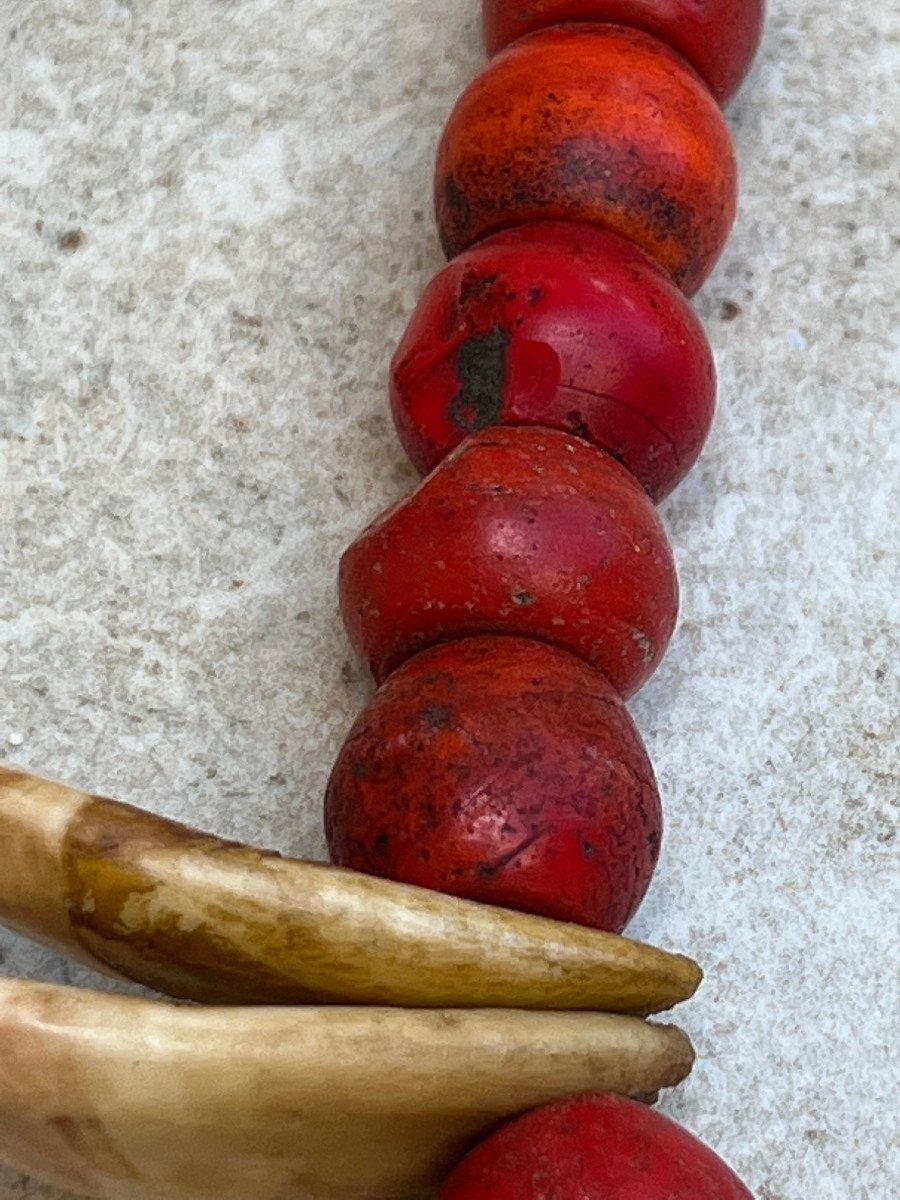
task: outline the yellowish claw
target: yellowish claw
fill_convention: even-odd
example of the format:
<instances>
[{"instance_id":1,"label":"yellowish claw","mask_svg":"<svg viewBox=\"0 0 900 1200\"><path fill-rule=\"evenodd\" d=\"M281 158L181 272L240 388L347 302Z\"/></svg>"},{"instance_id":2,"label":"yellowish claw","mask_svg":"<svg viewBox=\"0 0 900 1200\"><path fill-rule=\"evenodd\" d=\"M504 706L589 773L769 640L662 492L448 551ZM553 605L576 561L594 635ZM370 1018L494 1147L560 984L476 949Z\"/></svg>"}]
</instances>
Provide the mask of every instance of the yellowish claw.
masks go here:
<instances>
[{"instance_id":1,"label":"yellowish claw","mask_svg":"<svg viewBox=\"0 0 900 1200\"><path fill-rule=\"evenodd\" d=\"M645 1015L667 1009L693 995L703 976L693 960L603 932L461 900L325 865L290 859L221 840L120 803L96 797L19 771L0 768L0 841L5 866L0 874L0 922L109 974L139 982L174 997L219 1004L367 1004L433 1008L458 1007L604 1011Z\"/></svg>"},{"instance_id":2,"label":"yellowish claw","mask_svg":"<svg viewBox=\"0 0 900 1200\"><path fill-rule=\"evenodd\" d=\"M687 1038L675 1027L654 1025L634 1017L593 1013L544 1013L498 1010L456 1011L367 1008L206 1008L132 999L27 982L0 980L0 1160L59 1187L106 1200L424 1200L452 1163L498 1120L572 1093L601 1090L639 1096L676 1084L692 1069L693 1053Z\"/></svg>"}]
</instances>

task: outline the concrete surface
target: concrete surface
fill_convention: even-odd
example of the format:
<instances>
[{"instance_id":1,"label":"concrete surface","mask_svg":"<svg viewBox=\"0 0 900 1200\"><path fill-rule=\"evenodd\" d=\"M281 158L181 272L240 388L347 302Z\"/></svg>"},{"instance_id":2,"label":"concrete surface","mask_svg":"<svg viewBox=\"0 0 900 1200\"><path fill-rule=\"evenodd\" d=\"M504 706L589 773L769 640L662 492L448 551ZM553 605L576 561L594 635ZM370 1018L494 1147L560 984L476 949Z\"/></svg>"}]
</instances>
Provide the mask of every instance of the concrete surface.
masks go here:
<instances>
[{"instance_id":1,"label":"concrete surface","mask_svg":"<svg viewBox=\"0 0 900 1200\"><path fill-rule=\"evenodd\" d=\"M340 551L371 516L414 483L385 413L385 365L423 284L441 264L428 202L433 146L455 96L482 63L474 0L436 6L405 0L83 1L7 0L0 17L0 365L2 369L0 660L0 755L27 767L293 853L322 853L319 804L331 759L369 688L336 619L334 570ZM691 1082L664 1106L719 1149L763 1200L890 1200L900 1189L896 1138L898 659L900 420L898 369L900 9L876 0L773 0L763 55L730 114L743 166L742 213L722 263L698 299L721 365L721 414L701 466L663 508L679 559L684 594L681 626L663 668L633 705L662 782L669 826L660 873L632 932L697 955L710 979L683 1017L703 1056ZM1 971L81 984L98 982L55 956L0 933ZM0 1169L1 1200L57 1195Z\"/></svg>"}]
</instances>

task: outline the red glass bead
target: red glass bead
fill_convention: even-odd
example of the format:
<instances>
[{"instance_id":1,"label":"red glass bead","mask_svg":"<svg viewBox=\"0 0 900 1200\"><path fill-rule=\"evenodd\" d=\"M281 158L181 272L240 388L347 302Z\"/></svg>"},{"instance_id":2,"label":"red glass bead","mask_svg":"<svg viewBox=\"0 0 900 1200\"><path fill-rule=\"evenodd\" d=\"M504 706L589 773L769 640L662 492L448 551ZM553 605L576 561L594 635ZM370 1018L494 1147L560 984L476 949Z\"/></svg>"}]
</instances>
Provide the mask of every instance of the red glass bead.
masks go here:
<instances>
[{"instance_id":1,"label":"red glass bead","mask_svg":"<svg viewBox=\"0 0 900 1200\"><path fill-rule=\"evenodd\" d=\"M536 223L491 236L456 258L428 286L395 355L391 373L391 405L400 440L416 467L427 473L470 432L495 424L536 424L568 430L604 448L632 472L656 502L670 492L693 466L707 437L714 414L716 384L713 356L701 324L682 294L642 252L620 236L582 223Z\"/></svg>"},{"instance_id":2,"label":"red glass bead","mask_svg":"<svg viewBox=\"0 0 900 1200\"><path fill-rule=\"evenodd\" d=\"M328 785L325 814L326 832L333 860L339 865L449 894L614 931L622 931L647 891L658 856L663 818L651 763L622 699L600 673L572 655L540 642L508 636L453 641L415 655L388 679L358 719L340 753Z\"/></svg>"},{"instance_id":3,"label":"red glass bead","mask_svg":"<svg viewBox=\"0 0 900 1200\"><path fill-rule=\"evenodd\" d=\"M535 637L569 650L597 666L624 697L633 693L650 677L663 655L677 619L678 587L671 550L651 500L628 472L605 453L563 432L531 427L497 427L474 434L458 447L412 494L382 515L343 555L340 566L340 607L351 640L379 683L416 652L437 643L475 634L509 634Z\"/></svg>"},{"instance_id":4,"label":"red glass bead","mask_svg":"<svg viewBox=\"0 0 900 1200\"><path fill-rule=\"evenodd\" d=\"M653 35L680 53L702 77L720 104L725 104L733 97L749 69L760 42L765 16L765 0L482 0L485 41L489 53L494 54L511 42L534 31L567 22L607 22L639 29Z\"/></svg>"},{"instance_id":5,"label":"red glass bead","mask_svg":"<svg viewBox=\"0 0 900 1200\"><path fill-rule=\"evenodd\" d=\"M535 33L499 54L461 96L448 122L439 147L435 179L436 212L442 242L449 258L498 230L540 220L582 220L614 230L640 246L688 294L695 292L710 272L723 247L735 215L737 171L728 128L711 94L675 52L643 32L611 26L577 25Z\"/></svg>"}]
</instances>

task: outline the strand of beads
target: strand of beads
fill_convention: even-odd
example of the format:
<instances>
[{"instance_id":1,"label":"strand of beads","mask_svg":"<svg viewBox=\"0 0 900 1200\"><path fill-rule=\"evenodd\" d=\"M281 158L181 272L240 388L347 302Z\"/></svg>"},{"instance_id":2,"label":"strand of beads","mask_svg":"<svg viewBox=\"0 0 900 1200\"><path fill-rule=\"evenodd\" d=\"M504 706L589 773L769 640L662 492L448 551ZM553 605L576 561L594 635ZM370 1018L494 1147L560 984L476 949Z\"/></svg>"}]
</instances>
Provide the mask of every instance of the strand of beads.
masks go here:
<instances>
[{"instance_id":1,"label":"strand of beads","mask_svg":"<svg viewBox=\"0 0 900 1200\"><path fill-rule=\"evenodd\" d=\"M678 590L672 554L654 507L692 468L708 435L715 407L715 374L709 342L687 301L710 273L732 228L738 172L722 109L747 71L762 32L763 0L484 0L485 42L495 58L458 100L436 156L435 203L440 238L451 262L428 287L392 362L391 405L401 443L427 479L363 533L341 560L339 599L351 640L381 686L338 755L326 798L326 830L333 858L342 865L479 900L621 931L650 885L661 837L661 808L652 766L623 702L653 674L676 625ZM615 1197L654 1200L661 1195L746 1199L750 1195L724 1165L622 1102L612 1100L534 1115L480 1149L447 1186L445 1200L531 1199L544 1162L564 1162L543 1181L559 1200L582 1194L574 1152L595 1183L611 1169L610 1138L621 1140ZM624 1131L686 1162L662 1183L663 1167L634 1168Z\"/></svg>"},{"instance_id":2,"label":"strand of beads","mask_svg":"<svg viewBox=\"0 0 900 1200\"><path fill-rule=\"evenodd\" d=\"M436 160L435 201L440 235L451 261L426 290L395 355L391 372L391 405L401 442L427 480L362 534L341 560L339 597L350 638L382 687L353 728L333 771L325 803L331 855L339 864L468 897L620 931L640 903L656 865L663 823L654 772L623 702L646 682L662 658L676 623L678 590L672 554L653 505L670 492L696 462L712 423L716 388L712 350L686 298L710 273L736 211L736 170L730 137L718 104L737 88L760 37L763 3L623 0L484 0L485 37L496 57L460 98L444 131Z\"/></svg>"}]
</instances>

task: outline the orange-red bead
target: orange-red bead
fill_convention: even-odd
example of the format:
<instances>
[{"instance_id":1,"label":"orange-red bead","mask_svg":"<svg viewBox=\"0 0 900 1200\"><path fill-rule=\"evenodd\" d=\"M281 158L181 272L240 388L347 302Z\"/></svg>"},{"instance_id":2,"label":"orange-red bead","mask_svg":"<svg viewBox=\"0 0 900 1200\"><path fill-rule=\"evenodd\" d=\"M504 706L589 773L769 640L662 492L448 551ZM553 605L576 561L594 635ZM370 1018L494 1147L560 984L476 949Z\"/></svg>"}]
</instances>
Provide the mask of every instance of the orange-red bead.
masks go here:
<instances>
[{"instance_id":1,"label":"orange-red bead","mask_svg":"<svg viewBox=\"0 0 900 1200\"><path fill-rule=\"evenodd\" d=\"M444 248L451 257L492 232L529 222L551 219L583 220L617 231L632 240L662 266L685 292L692 295L709 274L723 247L736 213L737 168L727 126L711 93L677 54L642 31L588 24L554 29L531 35L499 54L456 103L439 147L435 184L437 219Z\"/></svg>"}]
</instances>

